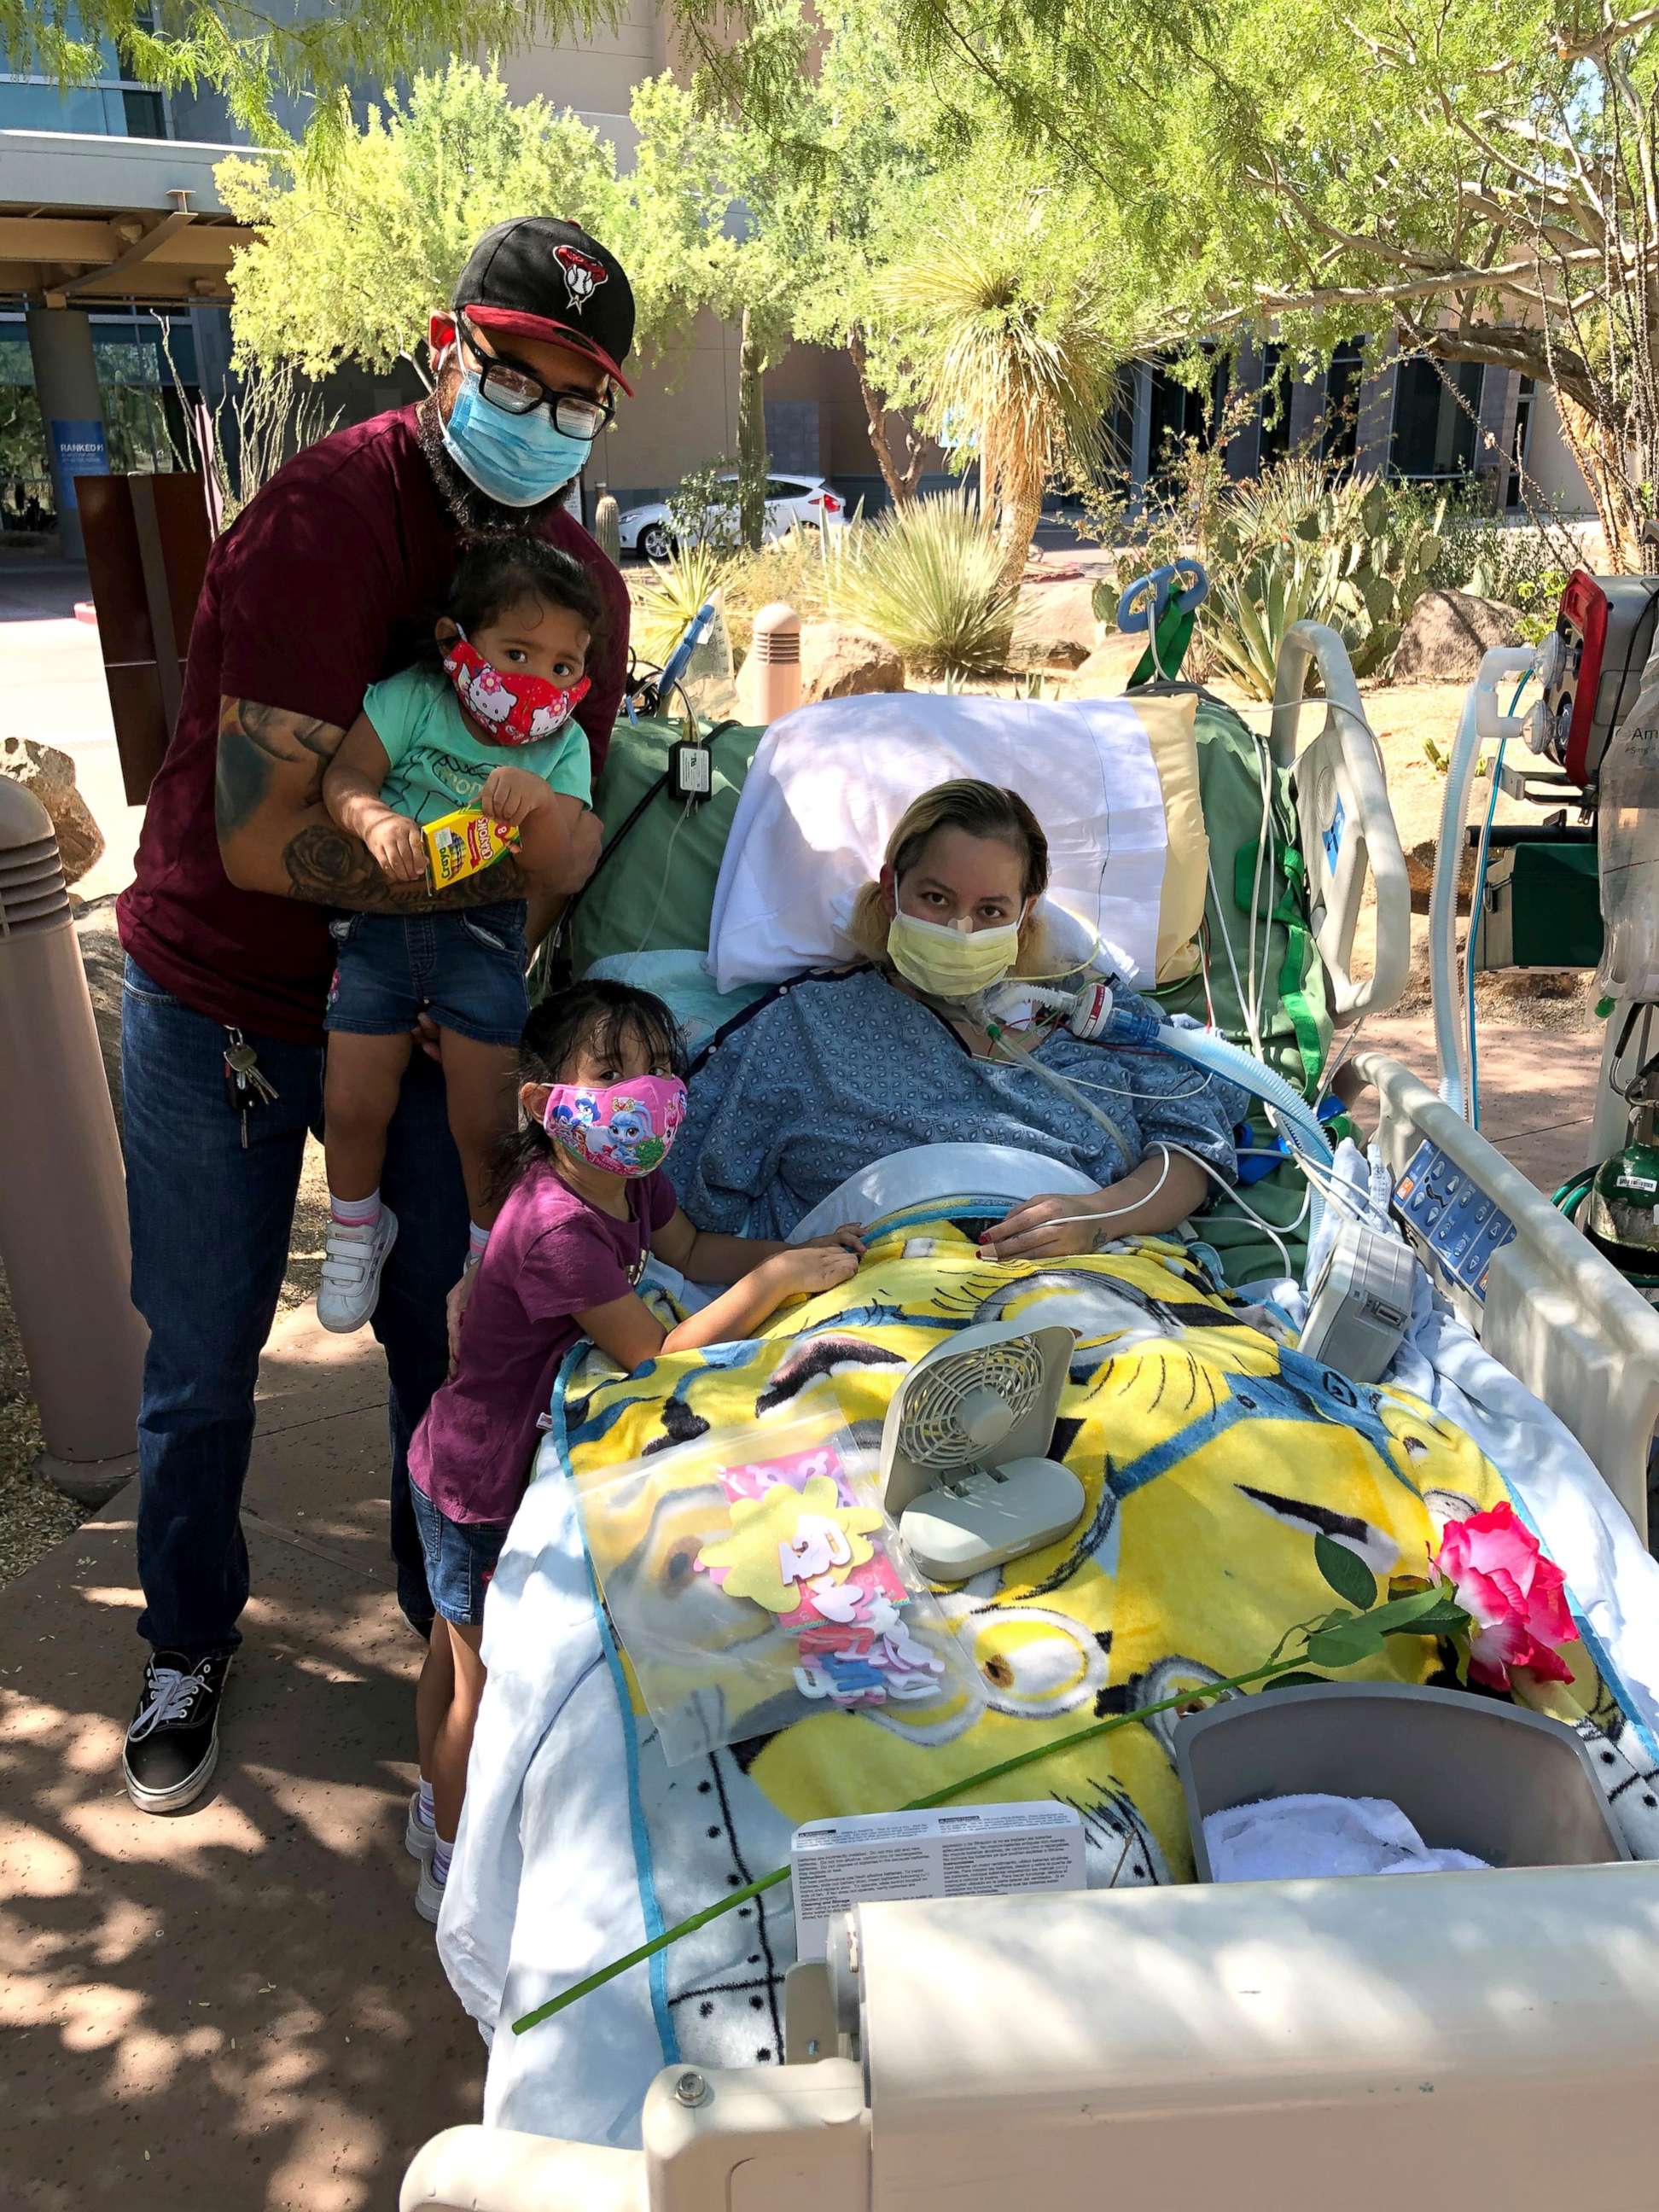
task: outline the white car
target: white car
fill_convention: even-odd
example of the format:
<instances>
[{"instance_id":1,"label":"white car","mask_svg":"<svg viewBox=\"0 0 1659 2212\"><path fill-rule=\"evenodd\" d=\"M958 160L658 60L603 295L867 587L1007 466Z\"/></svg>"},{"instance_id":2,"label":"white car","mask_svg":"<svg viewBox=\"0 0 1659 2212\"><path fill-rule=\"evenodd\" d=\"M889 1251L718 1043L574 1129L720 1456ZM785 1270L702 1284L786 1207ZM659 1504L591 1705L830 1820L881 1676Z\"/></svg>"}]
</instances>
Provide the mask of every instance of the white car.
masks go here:
<instances>
[{"instance_id":1,"label":"white car","mask_svg":"<svg viewBox=\"0 0 1659 2212\"><path fill-rule=\"evenodd\" d=\"M843 526L847 520L846 503L823 477L772 474L767 478L763 540L769 542L782 536L796 525ZM656 561L668 560L677 549L666 502L652 502L622 512L618 524L620 550ZM736 486L736 471L727 471L719 480Z\"/></svg>"}]
</instances>

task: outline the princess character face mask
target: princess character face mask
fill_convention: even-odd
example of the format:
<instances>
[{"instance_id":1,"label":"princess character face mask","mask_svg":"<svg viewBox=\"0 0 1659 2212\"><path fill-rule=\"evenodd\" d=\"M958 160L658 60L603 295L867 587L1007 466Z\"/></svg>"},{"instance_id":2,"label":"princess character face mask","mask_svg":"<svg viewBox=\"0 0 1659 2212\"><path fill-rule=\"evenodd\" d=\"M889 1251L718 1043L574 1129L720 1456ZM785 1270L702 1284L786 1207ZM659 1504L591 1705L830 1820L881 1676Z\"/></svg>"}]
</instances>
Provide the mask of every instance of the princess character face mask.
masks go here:
<instances>
[{"instance_id":1,"label":"princess character face mask","mask_svg":"<svg viewBox=\"0 0 1659 2212\"><path fill-rule=\"evenodd\" d=\"M586 675L568 688L533 674L495 669L459 631L443 649L443 665L464 709L483 727L491 741L510 747L553 737L590 690Z\"/></svg>"},{"instance_id":2,"label":"princess character face mask","mask_svg":"<svg viewBox=\"0 0 1659 2212\"><path fill-rule=\"evenodd\" d=\"M647 1075L609 1085L552 1085L542 1120L551 1140L573 1158L605 1172L624 1176L642 1176L659 1165L672 1146L686 1113L686 1088L679 1078Z\"/></svg>"}]
</instances>

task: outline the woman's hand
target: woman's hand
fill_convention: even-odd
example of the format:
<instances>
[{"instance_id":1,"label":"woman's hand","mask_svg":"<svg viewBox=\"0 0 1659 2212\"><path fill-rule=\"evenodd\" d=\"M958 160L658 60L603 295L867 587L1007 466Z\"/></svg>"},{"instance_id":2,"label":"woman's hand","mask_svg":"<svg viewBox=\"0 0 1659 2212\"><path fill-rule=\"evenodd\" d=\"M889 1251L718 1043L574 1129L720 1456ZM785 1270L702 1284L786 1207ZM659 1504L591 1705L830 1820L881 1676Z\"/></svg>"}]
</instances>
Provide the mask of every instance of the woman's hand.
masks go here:
<instances>
[{"instance_id":1,"label":"woman's hand","mask_svg":"<svg viewBox=\"0 0 1659 2212\"><path fill-rule=\"evenodd\" d=\"M1120 1182L1097 1192L1040 1196L1024 1201L981 1237L981 1247L997 1260L1046 1260L1097 1252L1103 1240L1170 1233L1202 1205L1206 1188L1206 1171L1197 1160L1155 1138L1148 1157Z\"/></svg>"},{"instance_id":2,"label":"woman's hand","mask_svg":"<svg viewBox=\"0 0 1659 2212\"><path fill-rule=\"evenodd\" d=\"M1100 1203L1099 1194L1074 1193L1033 1197L1012 1209L1001 1221L981 1233L980 1248L998 1261L1024 1259L1048 1259L1091 1254L1097 1250L1100 1228L1092 1216ZM1079 1213L1091 1217L1079 1220Z\"/></svg>"}]
</instances>

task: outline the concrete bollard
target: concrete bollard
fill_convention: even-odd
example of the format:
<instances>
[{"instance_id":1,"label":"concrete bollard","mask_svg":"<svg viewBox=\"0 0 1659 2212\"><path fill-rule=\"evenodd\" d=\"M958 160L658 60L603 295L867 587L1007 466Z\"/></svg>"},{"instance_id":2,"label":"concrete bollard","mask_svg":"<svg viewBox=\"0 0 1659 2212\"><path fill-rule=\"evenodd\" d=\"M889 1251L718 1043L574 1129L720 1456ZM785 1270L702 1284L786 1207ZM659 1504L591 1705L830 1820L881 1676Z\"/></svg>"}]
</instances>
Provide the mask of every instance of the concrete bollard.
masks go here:
<instances>
[{"instance_id":1,"label":"concrete bollard","mask_svg":"<svg viewBox=\"0 0 1659 2212\"><path fill-rule=\"evenodd\" d=\"M757 724L765 726L801 704L800 617L787 603L775 602L762 608L754 617L750 657L755 667L750 678L749 698Z\"/></svg>"},{"instance_id":2,"label":"concrete bollard","mask_svg":"<svg viewBox=\"0 0 1659 2212\"><path fill-rule=\"evenodd\" d=\"M146 1332L130 1300L130 1257L122 1157L52 819L40 802L16 783L0 776L0 1251L46 1443L38 1470L71 1496L101 1501L131 1472Z\"/></svg>"}]
</instances>

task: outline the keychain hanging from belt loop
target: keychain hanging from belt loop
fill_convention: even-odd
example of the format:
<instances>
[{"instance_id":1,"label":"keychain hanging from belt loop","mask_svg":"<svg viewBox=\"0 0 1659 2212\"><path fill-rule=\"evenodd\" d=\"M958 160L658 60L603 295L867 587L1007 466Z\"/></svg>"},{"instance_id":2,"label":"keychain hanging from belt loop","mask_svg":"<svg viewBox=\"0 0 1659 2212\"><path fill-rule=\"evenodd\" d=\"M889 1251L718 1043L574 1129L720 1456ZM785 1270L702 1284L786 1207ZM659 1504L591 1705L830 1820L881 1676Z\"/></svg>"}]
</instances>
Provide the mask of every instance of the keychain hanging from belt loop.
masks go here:
<instances>
[{"instance_id":1,"label":"keychain hanging from belt loop","mask_svg":"<svg viewBox=\"0 0 1659 2212\"><path fill-rule=\"evenodd\" d=\"M251 1112L276 1099L278 1093L258 1066L257 1054L239 1028L226 1024L223 1058L227 1103L240 1118L241 1147L246 1151L248 1146L248 1116Z\"/></svg>"}]
</instances>

